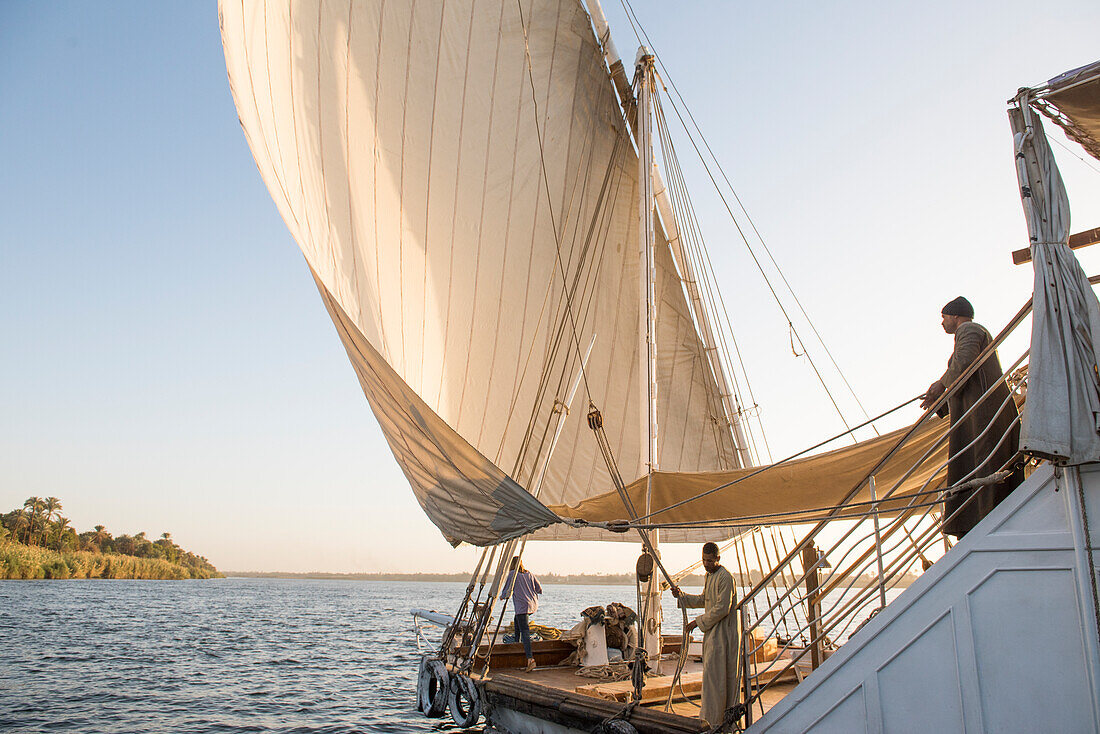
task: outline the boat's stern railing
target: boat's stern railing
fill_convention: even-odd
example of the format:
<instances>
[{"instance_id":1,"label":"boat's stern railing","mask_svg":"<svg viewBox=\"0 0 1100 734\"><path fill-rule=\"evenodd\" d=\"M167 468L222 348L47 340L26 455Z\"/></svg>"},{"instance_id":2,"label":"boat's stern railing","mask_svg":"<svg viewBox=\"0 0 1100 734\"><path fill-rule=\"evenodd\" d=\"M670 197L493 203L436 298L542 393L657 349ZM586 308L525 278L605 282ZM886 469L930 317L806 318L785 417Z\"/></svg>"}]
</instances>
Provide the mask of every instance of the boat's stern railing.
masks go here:
<instances>
[{"instance_id":1,"label":"boat's stern railing","mask_svg":"<svg viewBox=\"0 0 1100 734\"><path fill-rule=\"evenodd\" d=\"M742 628L741 683L747 713L743 723L747 726L763 710L762 693L778 683L801 680L885 607L911 581L951 547L944 530L956 533L957 521L999 485L1014 486L1031 465L1018 451L1020 416L1018 408L1026 396L1028 344L1018 345L1030 330L1020 328L1032 310L1030 301L964 372L847 495L840 505L820 511L814 517L796 516L788 523L781 517L761 530L761 543L778 528L790 535L792 542L782 544L782 557L772 564L766 551L753 553L767 571L752 579L743 575L739 584L748 589L736 605ZM997 351L1015 356L963 416L952 416L952 425L914 461L901 465L902 448L922 435L919 429L939 413ZM799 532L795 523L816 523L807 531ZM917 485L913 477L928 477ZM892 481L875 481L888 476Z\"/></svg>"},{"instance_id":2,"label":"boat's stern railing","mask_svg":"<svg viewBox=\"0 0 1100 734\"><path fill-rule=\"evenodd\" d=\"M439 643L431 641L424 632L425 624L441 628L445 634L454 624L454 616L430 610L414 608L410 610L413 621L414 633L417 645L418 653L422 653L425 646L429 649L438 648Z\"/></svg>"}]
</instances>

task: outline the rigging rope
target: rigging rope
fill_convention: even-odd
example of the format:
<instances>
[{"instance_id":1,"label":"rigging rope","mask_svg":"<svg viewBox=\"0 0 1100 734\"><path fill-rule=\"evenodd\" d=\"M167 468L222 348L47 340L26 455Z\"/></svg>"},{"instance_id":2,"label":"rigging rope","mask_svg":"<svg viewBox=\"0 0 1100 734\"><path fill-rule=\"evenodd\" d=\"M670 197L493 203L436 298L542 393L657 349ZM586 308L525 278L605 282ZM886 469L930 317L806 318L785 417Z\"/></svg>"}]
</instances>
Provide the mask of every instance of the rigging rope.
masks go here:
<instances>
[{"instance_id":1,"label":"rigging rope","mask_svg":"<svg viewBox=\"0 0 1100 734\"><path fill-rule=\"evenodd\" d=\"M614 484L624 506L631 518L637 518L637 512L621 478L603 427L602 416L594 404L590 404L590 410L588 416L588 424L595 434ZM629 707L639 702L643 685L646 656L645 650L640 647L644 638L639 640L639 646L635 651L635 659L633 675L634 687L634 698ZM670 587L674 587L675 583L652 544L647 531L638 529L639 534L647 552L658 567ZM683 630L682 634L681 655L673 680L673 684L679 681L686 659L687 637L687 615L686 608L681 606ZM646 627L650 599L648 597L645 605L638 604L641 614L639 620L639 629L643 634ZM657 655L659 664L662 644L658 637ZM636 589L640 598L640 580L636 575ZM666 702L666 710L670 704ZM620 716L623 712L615 715Z\"/></svg>"},{"instance_id":2,"label":"rigging rope","mask_svg":"<svg viewBox=\"0 0 1100 734\"><path fill-rule=\"evenodd\" d=\"M717 350L718 344L705 344L706 348L715 349L719 359L719 366L730 378L736 415L727 416L729 421L737 421L745 414L742 406L745 401L741 398L738 377L730 359L730 349L726 339L728 333L741 368L751 404L755 407L756 402L751 383L721 292L716 286L712 263L704 246L701 230L675 150L659 97L656 97L655 111L662 155L669 181L666 187L675 213L677 229L685 258L695 271L696 286L703 286L699 298L702 308L701 320L709 317L716 325L713 335L723 349ZM749 446L736 448L746 450L756 463L760 463L760 454L751 431L745 431ZM766 447L767 441L763 424L758 421L761 437ZM741 461L743 466L754 462Z\"/></svg>"},{"instance_id":3,"label":"rigging rope","mask_svg":"<svg viewBox=\"0 0 1100 734\"><path fill-rule=\"evenodd\" d=\"M662 70L662 77L667 78L669 84L682 104L698 135L756 236L808 324L865 417L868 413L834 357L778 264L710 146L658 53L652 51L653 55ZM707 162L672 98L673 108L719 196L722 201L781 311L793 328L791 321L770 282L715 179ZM640 45L643 41L652 49L653 45L628 0L620 0ZM847 427L847 422L813 361L807 356L822 385Z\"/></svg>"},{"instance_id":4,"label":"rigging rope","mask_svg":"<svg viewBox=\"0 0 1100 734\"><path fill-rule=\"evenodd\" d=\"M573 294L567 284L569 283L561 252L561 242L562 234L559 230L548 178L543 134L539 119L539 109L533 74L533 63L531 57L528 30L521 0L517 0L517 8L524 39L525 61L526 73L531 94L534 122L540 157L540 173L544 190L552 229L554 233L556 261L563 284L563 291L566 301L566 312L573 342L579 356L581 348L572 299ZM591 392L584 368L582 363L581 372L586 395L591 399ZM609 176L605 176L605 186Z\"/></svg>"}]
</instances>

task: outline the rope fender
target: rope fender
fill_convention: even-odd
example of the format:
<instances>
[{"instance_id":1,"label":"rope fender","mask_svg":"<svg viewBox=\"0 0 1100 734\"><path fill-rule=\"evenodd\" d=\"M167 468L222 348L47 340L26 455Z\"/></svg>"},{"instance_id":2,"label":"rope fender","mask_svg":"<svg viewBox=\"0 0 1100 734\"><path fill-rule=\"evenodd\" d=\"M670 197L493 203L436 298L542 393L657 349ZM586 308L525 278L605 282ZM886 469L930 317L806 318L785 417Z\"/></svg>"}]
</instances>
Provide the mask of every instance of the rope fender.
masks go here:
<instances>
[{"instance_id":1,"label":"rope fender","mask_svg":"<svg viewBox=\"0 0 1100 734\"><path fill-rule=\"evenodd\" d=\"M638 730L628 721L621 719L613 719L599 723L593 730L593 734L638 734Z\"/></svg>"},{"instance_id":2,"label":"rope fender","mask_svg":"<svg viewBox=\"0 0 1100 734\"><path fill-rule=\"evenodd\" d=\"M447 708L449 674L442 661L425 656L421 660L418 673L417 694L417 708L426 716L432 718L441 717Z\"/></svg>"},{"instance_id":3,"label":"rope fender","mask_svg":"<svg viewBox=\"0 0 1100 734\"><path fill-rule=\"evenodd\" d=\"M449 710L454 723L461 728L467 728L475 726L481 717L483 705L481 694L476 685L469 677L462 675L454 675L450 681Z\"/></svg>"}]
</instances>

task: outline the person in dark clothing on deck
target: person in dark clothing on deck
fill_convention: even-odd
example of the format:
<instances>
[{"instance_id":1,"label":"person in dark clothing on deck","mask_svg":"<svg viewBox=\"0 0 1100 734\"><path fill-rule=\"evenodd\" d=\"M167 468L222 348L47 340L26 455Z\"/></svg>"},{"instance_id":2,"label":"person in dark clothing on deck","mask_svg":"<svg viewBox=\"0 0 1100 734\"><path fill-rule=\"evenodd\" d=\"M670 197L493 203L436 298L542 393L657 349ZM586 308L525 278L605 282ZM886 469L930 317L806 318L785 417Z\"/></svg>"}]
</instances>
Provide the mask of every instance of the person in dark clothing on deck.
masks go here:
<instances>
[{"instance_id":1,"label":"person in dark clothing on deck","mask_svg":"<svg viewBox=\"0 0 1100 734\"><path fill-rule=\"evenodd\" d=\"M527 661L526 672L534 670L536 666L533 656L529 625L529 617L536 612L538 607L538 597L543 591L538 579L522 565L520 559L517 555L511 562L511 570L505 584L503 597L512 599L515 616L514 623L516 633L523 645Z\"/></svg>"},{"instance_id":2,"label":"person in dark clothing on deck","mask_svg":"<svg viewBox=\"0 0 1100 734\"><path fill-rule=\"evenodd\" d=\"M946 410L951 422L947 487L988 476L1003 469L1013 472L1004 482L960 492L949 493L945 498L943 532L961 538L1023 481L1022 462L1016 461L1020 431L1017 408L1007 385L1002 378L1002 369L997 354L994 350L961 386L948 399ZM973 321L974 309L968 300L960 296L942 308L942 326L945 332L954 335L954 348L945 373L931 384L923 397L922 408L927 410L969 368L993 340L988 330Z\"/></svg>"}]
</instances>

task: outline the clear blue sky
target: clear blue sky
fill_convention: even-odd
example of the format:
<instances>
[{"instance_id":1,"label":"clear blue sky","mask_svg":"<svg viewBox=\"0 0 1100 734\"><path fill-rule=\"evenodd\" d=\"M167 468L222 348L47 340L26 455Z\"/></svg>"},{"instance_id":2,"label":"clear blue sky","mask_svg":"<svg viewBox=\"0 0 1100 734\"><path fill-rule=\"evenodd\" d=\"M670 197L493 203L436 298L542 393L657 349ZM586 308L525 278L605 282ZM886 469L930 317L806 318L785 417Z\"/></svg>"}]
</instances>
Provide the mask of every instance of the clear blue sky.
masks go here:
<instances>
[{"instance_id":1,"label":"clear blue sky","mask_svg":"<svg viewBox=\"0 0 1100 734\"><path fill-rule=\"evenodd\" d=\"M304 264L256 170L232 107L213 2L8 3L0 4L0 491L0 511L16 507L30 494L59 496L78 530L103 522L113 532L171 532L179 542L228 570L458 570L470 567L471 550L452 551L420 512L382 439ZM941 370L951 343L938 328L939 306L961 292L976 302L979 319L996 331L1030 294L1030 269L1011 266L1009 252L1026 244L1003 103L1016 89L1097 59L1100 5L1082 2L637 3L635 9L770 246L870 410L885 409L921 391ZM791 357L786 329L704 178L695 177L698 208L777 457L814 442L840 427L804 361ZM528 553L531 567L543 571L622 571L637 548L623 545L592 547L535 545ZM1100 163L1085 164L1055 145L1070 187L1075 231L1100 225ZM605 6L617 44L629 62L637 45L618 3ZM1100 272L1100 259L1083 254L1087 273Z\"/></svg>"}]
</instances>

